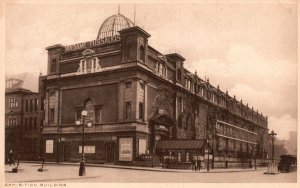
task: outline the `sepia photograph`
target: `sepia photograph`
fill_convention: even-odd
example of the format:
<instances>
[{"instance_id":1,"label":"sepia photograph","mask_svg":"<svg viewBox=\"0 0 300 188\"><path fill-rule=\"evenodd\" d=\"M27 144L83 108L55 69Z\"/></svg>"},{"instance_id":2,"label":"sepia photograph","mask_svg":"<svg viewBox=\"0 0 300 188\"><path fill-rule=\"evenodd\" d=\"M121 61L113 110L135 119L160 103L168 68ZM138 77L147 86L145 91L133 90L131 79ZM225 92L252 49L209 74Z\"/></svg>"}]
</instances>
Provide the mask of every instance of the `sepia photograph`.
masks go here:
<instances>
[{"instance_id":1,"label":"sepia photograph","mask_svg":"<svg viewBox=\"0 0 300 188\"><path fill-rule=\"evenodd\" d=\"M3 93L1 117L2 129L2 187L71 187L87 183L286 183L293 187L297 184L298 66L298 0L280 0L252 1L248 0L180 1L41 1L30 0L10 1L3 0L0 7L2 50L1 49L2 89Z\"/></svg>"}]
</instances>

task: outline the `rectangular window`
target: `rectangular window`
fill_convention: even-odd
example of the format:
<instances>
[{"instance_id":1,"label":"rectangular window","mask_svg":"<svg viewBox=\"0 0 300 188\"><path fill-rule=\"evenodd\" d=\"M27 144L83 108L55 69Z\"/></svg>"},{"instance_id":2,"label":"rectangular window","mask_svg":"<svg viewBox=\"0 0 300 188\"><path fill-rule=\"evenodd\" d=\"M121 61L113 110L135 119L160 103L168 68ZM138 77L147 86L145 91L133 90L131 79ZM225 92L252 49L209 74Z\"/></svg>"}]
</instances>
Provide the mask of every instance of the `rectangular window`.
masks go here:
<instances>
[{"instance_id":1,"label":"rectangular window","mask_svg":"<svg viewBox=\"0 0 300 188\"><path fill-rule=\"evenodd\" d=\"M142 102L140 102L139 105L139 119L142 119L143 121L144 117L144 106Z\"/></svg>"},{"instance_id":2,"label":"rectangular window","mask_svg":"<svg viewBox=\"0 0 300 188\"><path fill-rule=\"evenodd\" d=\"M12 126L12 117L8 117L8 126Z\"/></svg>"},{"instance_id":3,"label":"rectangular window","mask_svg":"<svg viewBox=\"0 0 300 188\"><path fill-rule=\"evenodd\" d=\"M26 99L24 103L25 103L25 112L28 112L28 99Z\"/></svg>"},{"instance_id":4,"label":"rectangular window","mask_svg":"<svg viewBox=\"0 0 300 188\"><path fill-rule=\"evenodd\" d=\"M29 119L29 130L32 130L33 120L33 118L31 116Z\"/></svg>"},{"instance_id":5,"label":"rectangular window","mask_svg":"<svg viewBox=\"0 0 300 188\"><path fill-rule=\"evenodd\" d=\"M163 73L163 66L160 62L159 64L159 74L162 75Z\"/></svg>"},{"instance_id":6,"label":"rectangular window","mask_svg":"<svg viewBox=\"0 0 300 188\"><path fill-rule=\"evenodd\" d=\"M102 121L102 107L97 107L95 111L95 117L96 123L101 123Z\"/></svg>"},{"instance_id":7,"label":"rectangular window","mask_svg":"<svg viewBox=\"0 0 300 188\"><path fill-rule=\"evenodd\" d=\"M24 129L27 129L28 125L28 118L24 118Z\"/></svg>"},{"instance_id":8,"label":"rectangular window","mask_svg":"<svg viewBox=\"0 0 300 188\"><path fill-rule=\"evenodd\" d=\"M56 72L56 62L57 64L56 59L52 59L51 66L51 70L50 68L51 72L52 73Z\"/></svg>"},{"instance_id":9,"label":"rectangular window","mask_svg":"<svg viewBox=\"0 0 300 188\"><path fill-rule=\"evenodd\" d=\"M186 156L186 162L189 162L190 161L189 157L189 153L187 151Z\"/></svg>"},{"instance_id":10,"label":"rectangular window","mask_svg":"<svg viewBox=\"0 0 300 188\"><path fill-rule=\"evenodd\" d=\"M125 102L125 119L131 119L131 102Z\"/></svg>"},{"instance_id":11,"label":"rectangular window","mask_svg":"<svg viewBox=\"0 0 300 188\"><path fill-rule=\"evenodd\" d=\"M12 118L12 125L15 126L17 125L17 118L18 117L14 116Z\"/></svg>"},{"instance_id":12,"label":"rectangular window","mask_svg":"<svg viewBox=\"0 0 300 188\"><path fill-rule=\"evenodd\" d=\"M54 123L55 115L55 109L54 108L50 108L49 113L49 123Z\"/></svg>"},{"instance_id":13,"label":"rectangular window","mask_svg":"<svg viewBox=\"0 0 300 188\"><path fill-rule=\"evenodd\" d=\"M28 98L27 101L28 113L30 110L30 100Z\"/></svg>"},{"instance_id":14,"label":"rectangular window","mask_svg":"<svg viewBox=\"0 0 300 188\"><path fill-rule=\"evenodd\" d=\"M82 60L82 72L86 71L85 70L85 60Z\"/></svg>"},{"instance_id":15,"label":"rectangular window","mask_svg":"<svg viewBox=\"0 0 300 188\"><path fill-rule=\"evenodd\" d=\"M131 88L132 86L132 82L126 82L126 88Z\"/></svg>"},{"instance_id":16,"label":"rectangular window","mask_svg":"<svg viewBox=\"0 0 300 188\"><path fill-rule=\"evenodd\" d=\"M29 101L29 111L32 112L33 108L33 104L31 103L33 103L31 98Z\"/></svg>"},{"instance_id":17,"label":"rectangular window","mask_svg":"<svg viewBox=\"0 0 300 188\"><path fill-rule=\"evenodd\" d=\"M36 130L37 128L37 117L33 117L35 118L32 120L34 120L33 125L34 128L32 129Z\"/></svg>"},{"instance_id":18,"label":"rectangular window","mask_svg":"<svg viewBox=\"0 0 300 188\"><path fill-rule=\"evenodd\" d=\"M11 98L9 98L9 106L10 108L15 107L17 107L17 98L13 97Z\"/></svg>"},{"instance_id":19,"label":"rectangular window","mask_svg":"<svg viewBox=\"0 0 300 188\"><path fill-rule=\"evenodd\" d=\"M34 99L34 111L37 111L38 109L38 99Z\"/></svg>"},{"instance_id":20,"label":"rectangular window","mask_svg":"<svg viewBox=\"0 0 300 188\"><path fill-rule=\"evenodd\" d=\"M163 68L163 75L166 76L167 74L167 67L165 65Z\"/></svg>"},{"instance_id":21,"label":"rectangular window","mask_svg":"<svg viewBox=\"0 0 300 188\"><path fill-rule=\"evenodd\" d=\"M83 110L76 110L75 115L75 121L77 121L81 120L81 111Z\"/></svg>"},{"instance_id":22,"label":"rectangular window","mask_svg":"<svg viewBox=\"0 0 300 188\"><path fill-rule=\"evenodd\" d=\"M178 158L178 162L181 162L181 153L179 151L178 156L177 160Z\"/></svg>"}]
</instances>

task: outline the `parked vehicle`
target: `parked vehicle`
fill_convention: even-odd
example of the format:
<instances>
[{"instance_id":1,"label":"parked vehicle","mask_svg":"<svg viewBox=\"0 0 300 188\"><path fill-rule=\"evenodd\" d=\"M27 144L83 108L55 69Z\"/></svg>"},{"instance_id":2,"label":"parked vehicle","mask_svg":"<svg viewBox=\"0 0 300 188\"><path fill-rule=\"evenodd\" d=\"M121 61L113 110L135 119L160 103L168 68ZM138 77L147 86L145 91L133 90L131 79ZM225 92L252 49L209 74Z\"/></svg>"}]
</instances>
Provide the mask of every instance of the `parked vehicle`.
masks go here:
<instances>
[{"instance_id":1,"label":"parked vehicle","mask_svg":"<svg viewBox=\"0 0 300 188\"><path fill-rule=\"evenodd\" d=\"M289 172L296 171L297 169L297 157L293 155L281 155L280 158L281 158L279 163L278 166L278 171L283 172Z\"/></svg>"}]
</instances>

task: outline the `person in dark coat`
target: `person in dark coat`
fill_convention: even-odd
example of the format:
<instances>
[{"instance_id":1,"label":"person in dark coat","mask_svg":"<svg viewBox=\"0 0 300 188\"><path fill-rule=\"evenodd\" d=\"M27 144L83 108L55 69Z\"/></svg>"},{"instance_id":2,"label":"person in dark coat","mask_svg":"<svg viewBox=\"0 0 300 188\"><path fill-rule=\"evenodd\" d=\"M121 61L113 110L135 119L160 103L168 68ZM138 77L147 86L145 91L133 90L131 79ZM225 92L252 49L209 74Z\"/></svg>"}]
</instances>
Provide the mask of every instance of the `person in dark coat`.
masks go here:
<instances>
[{"instance_id":1,"label":"person in dark coat","mask_svg":"<svg viewBox=\"0 0 300 188\"><path fill-rule=\"evenodd\" d=\"M200 171L201 167L201 160L199 159L198 158L197 163L198 171Z\"/></svg>"},{"instance_id":2,"label":"person in dark coat","mask_svg":"<svg viewBox=\"0 0 300 188\"><path fill-rule=\"evenodd\" d=\"M196 171L197 169L197 161L194 157L193 162L193 170Z\"/></svg>"},{"instance_id":3,"label":"person in dark coat","mask_svg":"<svg viewBox=\"0 0 300 188\"><path fill-rule=\"evenodd\" d=\"M12 149L11 149L8 155L8 158L10 166L13 164L15 167L14 156Z\"/></svg>"}]
</instances>

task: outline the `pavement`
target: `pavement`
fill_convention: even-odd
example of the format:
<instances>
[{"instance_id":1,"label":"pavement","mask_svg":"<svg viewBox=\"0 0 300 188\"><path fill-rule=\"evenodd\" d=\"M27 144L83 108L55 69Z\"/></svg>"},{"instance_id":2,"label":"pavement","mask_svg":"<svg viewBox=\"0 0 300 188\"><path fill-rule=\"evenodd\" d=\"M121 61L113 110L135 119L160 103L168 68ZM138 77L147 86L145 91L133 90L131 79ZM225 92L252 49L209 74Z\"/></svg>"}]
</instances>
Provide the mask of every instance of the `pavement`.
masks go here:
<instances>
[{"instance_id":1,"label":"pavement","mask_svg":"<svg viewBox=\"0 0 300 188\"><path fill-rule=\"evenodd\" d=\"M5 184L10 184L11 183L19 186L19 187L29 183L30 184L39 186L39 183L252 183L276 183L274 182L282 183L286 182L295 183L297 180L297 172L289 173L282 173L274 175L264 175L268 168L257 168L257 170L251 169L213 169L208 172L202 168L200 172L198 171L173 169L151 168L128 166L124 166L100 164L86 164L86 172L85 176L79 176L79 163L64 163L60 164L54 163L46 163L45 168L46 170L42 172L37 172L41 165L40 163L31 163L22 161L20 164L18 173L11 173L13 166L5 165Z\"/></svg>"},{"instance_id":2,"label":"pavement","mask_svg":"<svg viewBox=\"0 0 300 188\"><path fill-rule=\"evenodd\" d=\"M212 169L210 168L208 172L207 169L208 168L203 168L199 171L193 171L190 169L170 169L159 167L150 167L130 166L119 165L107 164L95 164L85 163L85 166L90 167L99 167L108 168L125 169L134 170L151 171L170 172L190 173L221 173L238 172L255 171L255 168L231 168L223 169L225 168L220 169L216 168ZM46 165L68 165L79 166L79 163L73 163L63 162L59 163L53 162L45 162ZM41 162L33 161L22 161L22 163L31 163L40 164L41 166ZM257 167L257 169L268 169L265 167Z\"/></svg>"}]
</instances>

